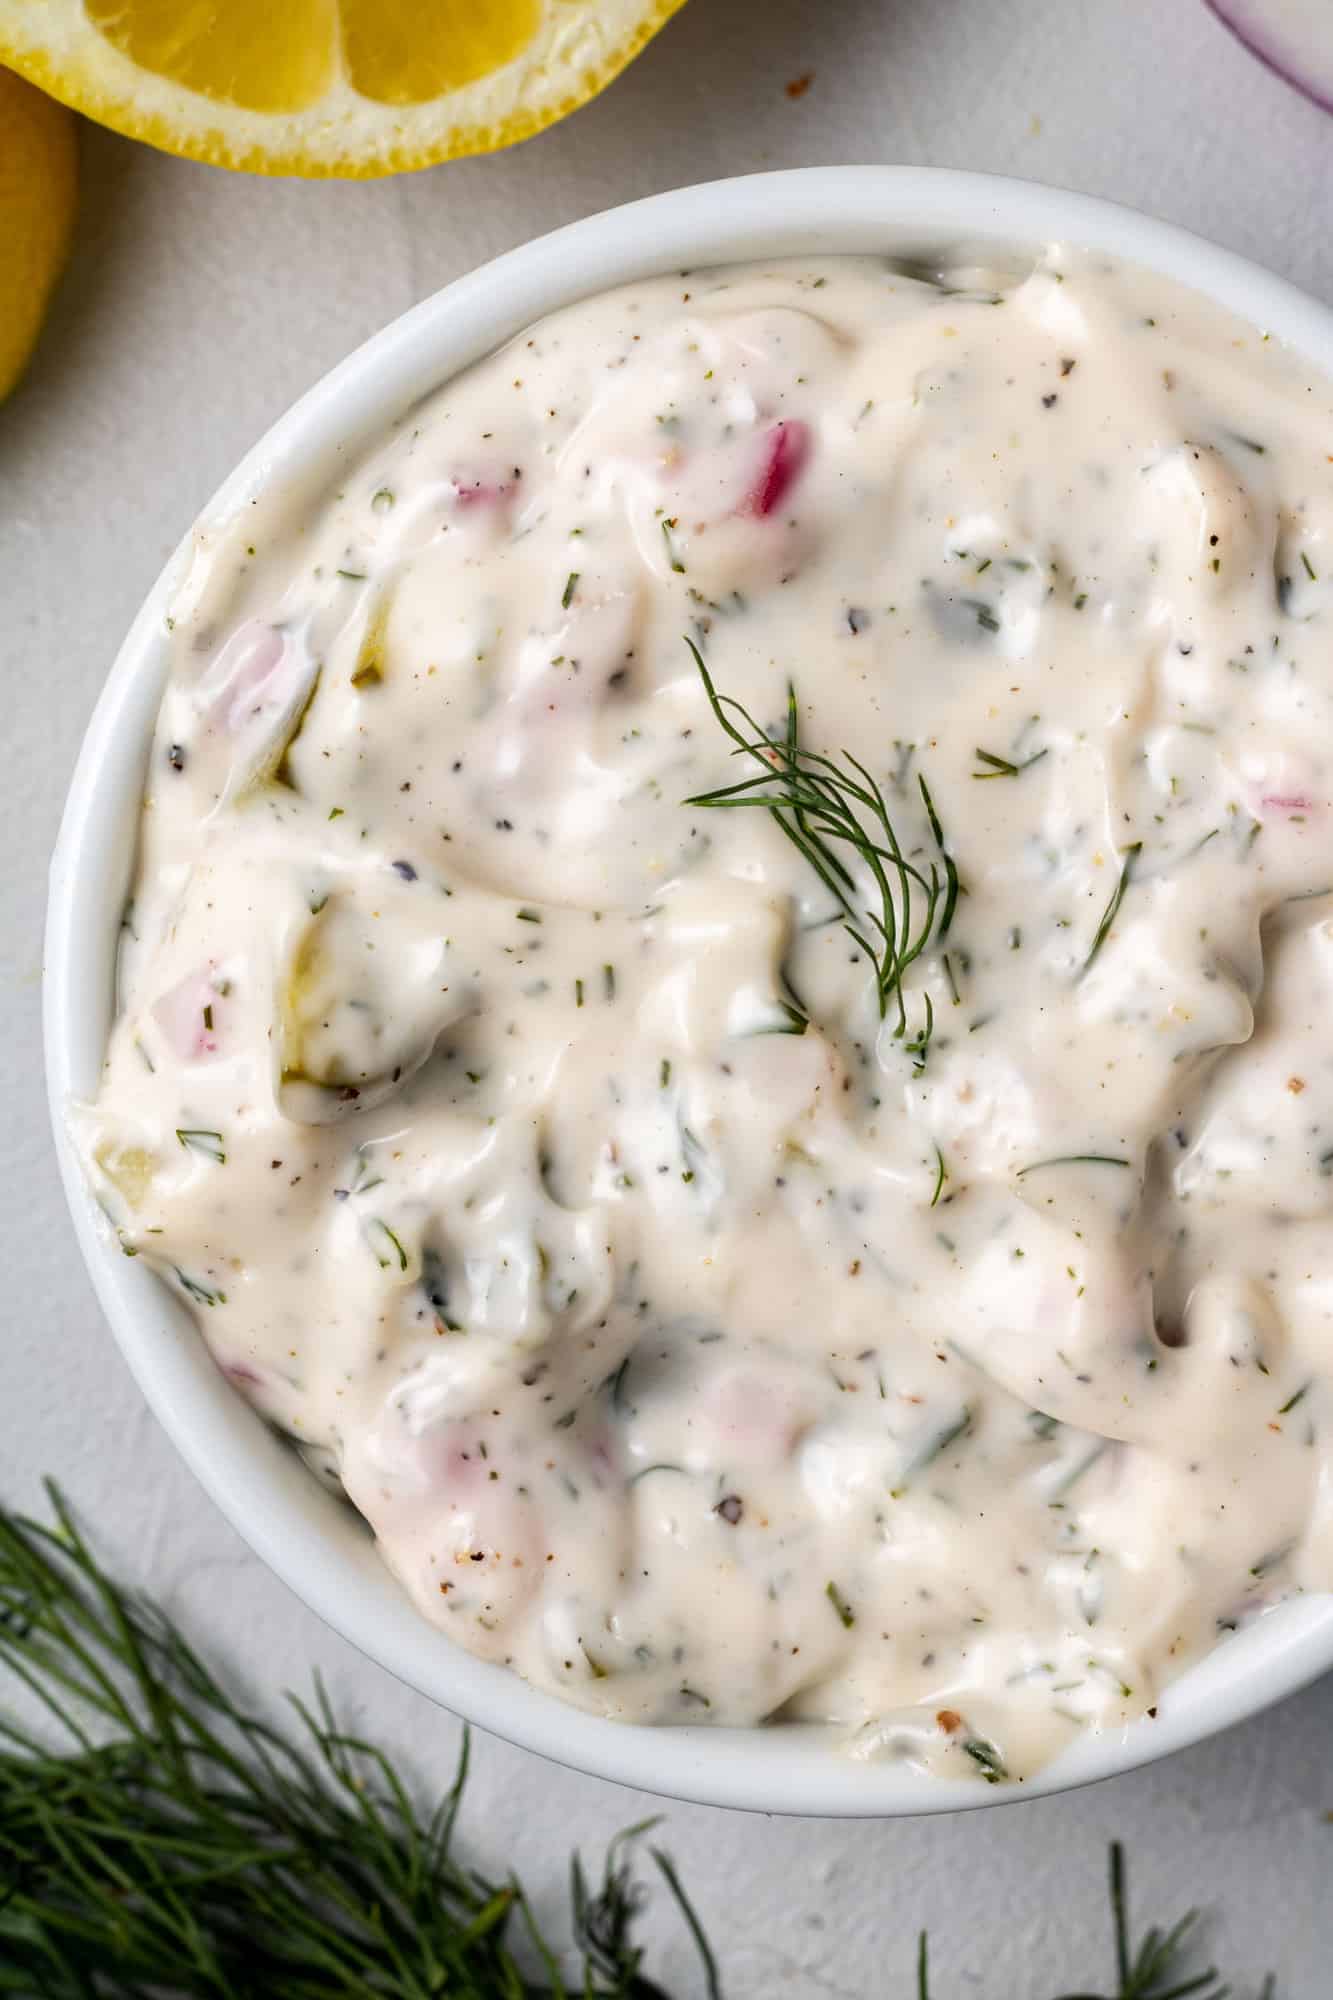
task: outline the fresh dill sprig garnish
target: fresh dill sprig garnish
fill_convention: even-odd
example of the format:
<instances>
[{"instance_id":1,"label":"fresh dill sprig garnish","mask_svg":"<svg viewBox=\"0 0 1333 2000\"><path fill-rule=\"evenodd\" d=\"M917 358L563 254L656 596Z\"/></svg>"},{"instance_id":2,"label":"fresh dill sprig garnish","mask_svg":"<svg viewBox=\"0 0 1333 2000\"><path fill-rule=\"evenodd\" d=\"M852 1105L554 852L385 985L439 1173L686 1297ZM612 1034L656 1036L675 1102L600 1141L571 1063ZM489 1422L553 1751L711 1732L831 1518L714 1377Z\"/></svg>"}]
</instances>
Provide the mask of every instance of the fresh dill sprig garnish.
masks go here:
<instances>
[{"instance_id":1,"label":"fresh dill sprig garnish","mask_svg":"<svg viewBox=\"0 0 1333 2000\"><path fill-rule=\"evenodd\" d=\"M653 1820L629 1828L612 1842L595 1886L576 1855L570 1866L570 1915L579 1971L571 1978L537 1924L531 1900L513 1875L495 1881L457 1856L457 1829L469 1763L466 1734L455 1781L431 1813L421 1811L403 1775L376 1745L342 1731L319 1682L311 1705L291 1696L296 1722L285 1729L246 1705L154 1603L116 1583L91 1551L59 1490L47 1483L54 1521L48 1526L0 1507L0 1677L0 1802L0 1992L25 2000L133 2000L166 1991L191 2000L525 2000L672 2000L646 1972L636 1932L646 1894L633 1860ZM1108 1993L1064 1994L1064 2000L1223 2000L1228 1990L1213 1967L1191 1973L1199 1913L1132 1940L1123 1850L1109 1850L1115 1984ZM648 1849L698 1952L700 2000L723 2000L720 1966L668 1854ZM982 1775L1000 1784L1005 1768L994 1744L972 1735L961 1746ZM916 2000L933 2000L925 1932L916 1947ZM1278 2000L1270 1974L1260 2000Z\"/></svg>"},{"instance_id":2,"label":"fresh dill sprig garnish","mask_svg":"<svg viewBox=\"0 0 1333 2000\"><path fill-rule=\"evenodd\" d=\"M934 1015L932 999L928 991L924 995L925 1014L922 1024L913 1037L904 1044L906 1052L913 1060L915 1073L919 1074L925 1069L929 1048L934 1028Z\"/></svg>"},{"instance_id":3,"label":"fresh dill sprig garnish","mask_svg":"<svg viewBox=\"0 0 1333 2000\"><path fill-rule=\"evenodd\" d=\"M686 806L722 809L757 807L766 810L838 903L845 930L873 965L880 1018L896 1007L895 1037L907 1033L905 974L931 942L947 935L959 893L958 879L926 781L918 775L920 794L941 863L929 862L927 873L905 854L892 822L882 788L861 762L845 749L838 760L801 746L796 690L788 683L785 734L769 737L737 699L719 694L697 647L686 639L715 718L735 746L734 753L760 765L762 775L685 799ZM925 1024L906 1046L922 1068L934 1023L928 996ZM858 858L871 880L864 907L857 881L843 854Z\"/></svg>"},{"instance_id":4,"label":"fresh dill sprig garnish","mask_svg":"<svg viewBox=\"0 0 1333 2000\"><path fill-rule=\"evenodd\" d=\"M192 2000L400 2000L669 2000L647 1973L635 1935L645 1892L633 1866L636 1845L655 1822L633 1827L613 1841L595 1885L574 1857L569 1891L579 1973L568 1977L514 1876L493 1881L457 1857L455 1832L467 1773L467 1737L453 1785L430 1814L419 1810L402 1775L378 1748L340 1729L321 1684L311 1706L292 1698L297 1724L285 1730L240 1703L169 1618L110 1578L89 1549L60 1494L50 1486L53 1527L0 1510L0 1666L13 1679L0 1702L0 1992L38 2000L133 2000L168 1991ZM721 2000L715 1959L668 1855L648 1849L697 1947L706 2000ZM23 1722L8 1697L23 1690L42 1706L43 1728Z\"/></svg>"},{"instance_id":5,"label":"fresh dill sprig garnish","mask_svg":"<svg viewBox=\"0 0 1333 2000\"><path fill-rule=\"evenodd\" d=\"M1224 2000L1229 1989L1219 1984L1217 1970L1211 1966L1182 1982L1179 1976L1198 1921L1198 1912L1192 1908L1167 1932L1151 1926L1134 1950L1131 1940L1123 1847L1115 1841L1110 1848L1110 1892L1116 1965L1117 1987L1112 2000L1184 2000L1187 1995L1199 1995L1201 2000Z\"/></svg>"},{"instance_id":6,"label":"fresh dill sprig garnish","mask_svg":"<svg viewBox=\"0 0 1333 2000\"><path fill-rule=\"evenodd\" d=\"M1122 1845L1115 1841L1110 1848L1109 1885L1115 1967L1113 1989L1105 1995L1086 1990L1063 1995L1061 2000L1188 2000L1225 2000L1233 1991L1212 1965L1192 1975L1187 1968L1193 1953L1200 1912L1192 1909L1166 1932L1153 1925L1134 1946L1130 1929L1125 1865ZM916 1966L916 2000L934 2000L930 1982L927 1932L919 1932ZM994 1747L979 1739L971 1739L962 1746L993 1782L998 1780L987 1766ZM1276 2000L1276 1985L1271 1973L1261 1987L1260 2000Z\"/></svg>"},{"instance_id":7,"label":"fresh dill sprig garnish","mask_svg":"<svg viewBox=\"0 0 1333 2000\"><path fill-rule=\"evenodd\" d=\"M942 939L950 930L960 891L960 883L956 867L947 849L939 819L929 790L923 777L918 775L918 783L933 838L943 860L945 877L945 890L938 935Z\"/></svg>"}]
</instances>

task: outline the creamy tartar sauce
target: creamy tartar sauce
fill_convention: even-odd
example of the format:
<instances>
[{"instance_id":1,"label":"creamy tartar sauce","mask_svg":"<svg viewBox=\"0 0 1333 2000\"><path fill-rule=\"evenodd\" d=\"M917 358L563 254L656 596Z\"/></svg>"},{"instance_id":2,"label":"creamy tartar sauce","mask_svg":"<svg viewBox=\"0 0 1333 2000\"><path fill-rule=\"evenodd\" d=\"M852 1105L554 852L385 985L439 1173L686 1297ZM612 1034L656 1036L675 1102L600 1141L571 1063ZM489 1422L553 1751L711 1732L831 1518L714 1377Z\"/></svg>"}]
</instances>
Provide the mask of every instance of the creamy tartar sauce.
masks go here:
<instances>
[{"instance_id":1,"label":"creamy tartar sauce","mask_svg":"<svg viewBox=\"0 0 1333 2000\"><path fill-rule=\"evenodd\" d=\"M593 1712L642 1722L754 1724L775 1716L836 1722L856 1751L995 1782L1029 1772L1081 1728L1113 1729L1153 1708L1170 1677L1278 1598L1333 1584L1333 394L1305 362L1189 293L1055 246L1023 273L909 271L873 257L776 264L642 282L555 314L403 416L322 495L274 492L199 538L170 620L173 662L151 758L119 1006L98 1101L79 1114L89 1170L122 1241L192 1304L219 1367L359 1508L412 1599L452 1640Z\"/></svg>"}]
</instances>

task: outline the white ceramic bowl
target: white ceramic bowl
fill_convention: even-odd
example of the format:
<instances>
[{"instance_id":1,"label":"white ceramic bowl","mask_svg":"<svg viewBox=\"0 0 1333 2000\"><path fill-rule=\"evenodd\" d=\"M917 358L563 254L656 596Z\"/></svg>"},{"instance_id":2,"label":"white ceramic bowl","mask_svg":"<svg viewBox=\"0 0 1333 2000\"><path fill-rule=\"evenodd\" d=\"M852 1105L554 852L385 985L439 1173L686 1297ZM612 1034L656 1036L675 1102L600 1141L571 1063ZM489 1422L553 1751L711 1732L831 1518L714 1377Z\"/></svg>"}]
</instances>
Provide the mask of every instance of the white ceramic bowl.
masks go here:
<instances>
[{"instance_id":1,"label":"white ceramic bowl","mask_svg":"<svg viewBox=\"0 0 1333 2000\"><path fill-rule=\"evenodd\" d=\"M52 863L45 974L45 1043L56 1142L77 1236L110 1324L146 1398L207 1491L256 1552L322 1617L386 1669L461 1715L517 1743L586 1771L682 1799L778 1812L856 1816L944 1811L1057 1791L1130 1768L1205 1737L1293 1692L1333 1664L1333 1601L1295 1600L1231 1639L1166 1691L1156 1720L1081 1741L1022 1788L930 1781L897 1765L857 1763L837 1753L825 1731L790 1724L759 1730L632 1727L585 1715L462 1651L420 1617L380 1562L359 1519L313 1478L217 1372L183 1307L141 1262L125 1259L87 1191L65 1126L68 1103L95 1090L111 1012L117 935L134 853L141 785L166 666L164 613L186 553L185 543L160 576L123 644L86 734ZM391 417L540 315L625 280L726 260L821 252L887 252L914 257L1022 252L1052 240L1114 253L1180 280L1285 339L1333 375L1333 314L1262 270L1174 228L1099 201L997 178L917 168L838 168L779 173L678 190L571 225L463 278L374 336L275 424L216 494L205 518L226 517L275 481L327 479Z\"/></svg>"}]
</instances>

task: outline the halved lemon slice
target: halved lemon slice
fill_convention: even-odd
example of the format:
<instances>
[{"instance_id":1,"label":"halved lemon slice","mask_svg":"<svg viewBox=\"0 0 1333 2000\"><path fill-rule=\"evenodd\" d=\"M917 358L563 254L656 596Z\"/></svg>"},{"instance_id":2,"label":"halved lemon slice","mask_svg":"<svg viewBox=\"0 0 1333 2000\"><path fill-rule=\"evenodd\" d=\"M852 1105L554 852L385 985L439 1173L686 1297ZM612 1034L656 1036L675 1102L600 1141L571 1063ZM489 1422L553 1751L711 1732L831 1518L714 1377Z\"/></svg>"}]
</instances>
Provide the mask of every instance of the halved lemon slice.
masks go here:
<instances>
[{"instance_id":1,"label":"halved lemon slice","mask_svg":"<svg viewBox=\"0 0 1333 2000\"><path fill-rule=\"evenodd\" d=\"M588 101L632 59L683 0L0 0L0 58L59 99L103 124L176 153L218 165L266 173L365 177L412 169L462 155L490 151L530 136Z\"/></svg>"},{"instance_id":2,"label":"halved lemon slice","mask_svg":"<svg viewBox=\"0 0 1333 2000\"><path fill-rule=\"evenodd\" d=\"M44 317L49 299L66 258L75 212L77 171L76 121L61 107L16 76L0 68L0 401L4 400L24 370Z\"/></svg>"}]
</instances>

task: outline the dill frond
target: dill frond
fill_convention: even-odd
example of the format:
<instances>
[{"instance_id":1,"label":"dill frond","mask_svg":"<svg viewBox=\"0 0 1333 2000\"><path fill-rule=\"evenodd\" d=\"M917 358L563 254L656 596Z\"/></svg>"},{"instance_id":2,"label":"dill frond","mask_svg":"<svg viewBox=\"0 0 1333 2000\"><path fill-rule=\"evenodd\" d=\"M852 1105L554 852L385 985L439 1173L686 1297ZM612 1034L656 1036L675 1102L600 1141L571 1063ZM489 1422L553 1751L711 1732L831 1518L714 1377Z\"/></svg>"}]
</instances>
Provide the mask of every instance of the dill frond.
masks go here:
<instances>
[{"instance_id":1,"label":"dill frond","mask_svg":"<svg viewBox=\"0 0 1333 2000\"><path fill-rule=\"evenodd\" d=\"M766 810L836 901L846 930L873 968L879 1017L896 1012L895 1037L907 1037L905 976L930 945L947 935L957 903L959 882L926 781L918 775L919 792L939 858L920 865L901 844L881 785L855 756L844 750L837 759L805 748L800 741L796 691L789 682L784 734L769 737L736 698L720 694L696 645L686 639L715 719L735 746L733 753L760 765L760 775L685 799L687 806L721 810L756 807ZM918 1068L923 1067L933 1027L933 1010L928 1009L924 1023L907 1044Z\"/></svg>"}]
</instances>

